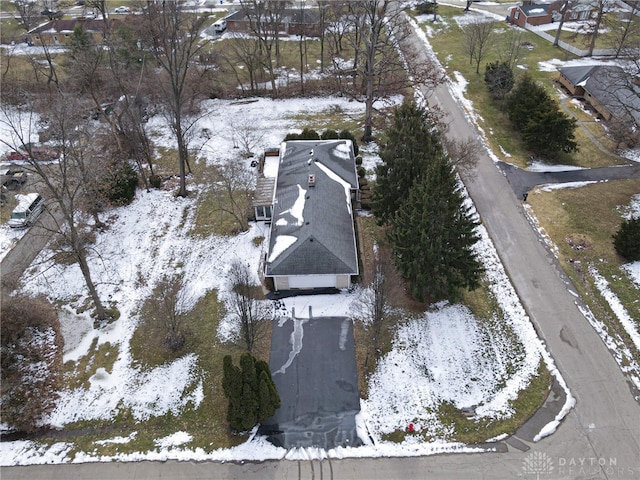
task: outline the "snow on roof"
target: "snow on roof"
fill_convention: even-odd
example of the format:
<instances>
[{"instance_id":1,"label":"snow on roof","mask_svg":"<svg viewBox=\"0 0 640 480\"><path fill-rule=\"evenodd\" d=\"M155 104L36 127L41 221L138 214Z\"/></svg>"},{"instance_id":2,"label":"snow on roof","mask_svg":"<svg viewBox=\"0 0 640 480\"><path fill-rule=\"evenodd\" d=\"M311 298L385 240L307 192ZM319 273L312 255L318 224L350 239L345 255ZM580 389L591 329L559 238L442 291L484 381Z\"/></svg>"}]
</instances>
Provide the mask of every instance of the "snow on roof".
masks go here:
<instances>
[{"instance_id":1,"label":"snow on roof","mask_svg":"<svg viewBox=\"0 0 640 480\"><path fill-rule=\"evenodd\" d=\"M278 216L282 217L287 214L290 214L295 220L294 225L301 226L304 222L304 218L303 214L305 202L305 197L307 190L303 189L298 183L298 197L290 208L281 212ZM286 218L278 218L278 225L286 225L290 223L286 221ZM281 222L282 219L285 222Z\"/></svg>"},{"instance_id":2,"label":"snow on roof","mask_svg":"<svg viewBox=\"0 0 640 480\"><path fill-rule=\"evenodd\" d=\"M297 237L289 235L276 235L270 254L267 261L271 262L275 261L282 252L283 252L297 241Z\"/></svg>"},{"instance_id":3,"label":"snow on roof","mask_svg":"<svg viewBox=\"0 0 640 480\"><path fill-rule=\"evenodd\" d=\"M358 270L357 254L351 206L350 190L358 185L354 159L350 140L329 140L289 141L282 145L275 197L273 217L271 228L270 253L277 248L277 239L282 235L292 235L298 239L294 247L287 249L286 255L269 253L266 271L266 276L325 274L356 274ZM314 186L305 190L300 186L307 184L310 176L314 176ZM346 156L346 147L350 153ZM282 217L288 221L280 221Z\"/></svg>"},{"instance_id":4,"label":"snow on roof","mask_svg":"<svg viewBox=\"0 0 640 480\"><path fill-rule=\"evenodd\" d=\"M15 199L18 201L18 205L16 206L15 211L23 211L27 210L30 205L38 198L39 194L37 193L30 193L26 194L19 194L15 195Z\"/></svg>"},{"instance_id":5,"label":"snow on roof","mask_svg":"<svg viewBox=\"0 0 640 480\"><path fill-rule=\"evenodd\" d=\"M345 192L346 202L349 213L352 213L351 198L351 184L345 181L339 176L334 172L324 165L319 161L315 163L330 179L338 183L344 188Z\"/></svg>"}]
</instances>

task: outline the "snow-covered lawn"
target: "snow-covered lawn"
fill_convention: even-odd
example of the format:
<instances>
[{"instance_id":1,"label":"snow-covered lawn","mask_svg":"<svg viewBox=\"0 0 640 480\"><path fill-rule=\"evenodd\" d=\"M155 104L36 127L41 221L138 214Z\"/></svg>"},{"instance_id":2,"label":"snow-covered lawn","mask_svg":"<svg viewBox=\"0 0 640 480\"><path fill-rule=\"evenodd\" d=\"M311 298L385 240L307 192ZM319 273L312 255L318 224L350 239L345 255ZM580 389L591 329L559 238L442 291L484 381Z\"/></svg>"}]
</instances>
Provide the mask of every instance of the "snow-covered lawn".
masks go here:
<instances>
[{"instance_id":1,"label":"snow-covered lawn","mask_svg":"<svg viewBox=\"0 0 640 480\"><path fill-rule=\"evenodd\" d=\"M477 450L445 440L450 431L440 425L434 412L444 400L459 408L473 407L478 418L504 418L512 413L508 404L528 384L542 360L564 387L564 382L537 336L519 301L483 228L478 251L485 265L489 287L503 314L491 322L504 324L496 329L474 317L461 305L439 305L419 318L408 318L397 328L392 351L382 359L371 379L369 393L358 419L359 430L371 434L373 444L363 432L364 447L341 448L326 452L309 449L288 451L275 447L256 435L236 448L207 451L190 447L192 436L187 427L155 440L155 449L105 457L90 451L76 453L73 442L60 442L48 447L31 441L1 442L0 465L73 462L161 460L261 460L265 459L420 455L433 453ZM178 270L187 273L190 297L194 303L211 289L217 289L222 299L228 289L227 274L230 263L239 257L256 271L267 241L258 245L252 240L269 235L263 224L252 224L248 232L234 237L196 236L189 234L194 222L197 197L208 185L189 185L195 194L184 200L164 191L139 192L133 204L108 213L108 231L97 234L95 253L90 262L101 297L117 306L121 317L106 328L95 329L87 314L76 314L73 309L84 304L88 297L77 266L52 264L44 251L24 279L22 291L29 294L45 294L55 301L70 305L63 316L65 339L74 347L65 349L65 361L77 361L88 353L93 342L110 345L118 351L112 369L98 369L87 386L66 390L48 420L60 427L73 421L114 418L120 408L130 408L143 431L145 419L169 412L180 413L188 404L196 408L203 399L202 374L197 368L195 355L188 354L168 364L147 371L133 365L128 343L138 323L137 311L164 273ZM300 127L291 117L337 107L348 115L362 115L362 105L335 98L276 101L261 99L251 103L210 100L203 105L209 113L200 123L200 128L213 136L202 135L199 146L209 165L233 154L234 132L249 126L262 135L254 150L277 146L287 132ZM297 297L284 300L283 316L295 308L297 316L304 316L311 305L314 315L348 315L357 292L331 296ZM411 435L402 445L380 440L384 434L407 426L411 421L422 431L439 438L429 443ZM159 118L152 119L157 146L174 147L167 125ZM139 432L115 432L98 442L123 446L137 437ZM223 320L217 335L222 342L238 333L230 318ZM566 404L559 416L542 430L541 435L550 434L574 401L568 390ZM376 156L373 148L365 160L368 169L375 163ZM81 316L80 329L72 328Z\"/></svg>"},{"instance_id":2,"label":"snow-covered lawn","mask_svg":"<svg viewBox=\"0 0 640 480\"><path fill-rule=\"evenodd\" d=\"M194 305L208 290L217 289L222 300L228 288L227 275L230 264L237 258L249 263L255 273L267 242L256 244L255 237L268 237L268 229L261 223L252 223L248 232L232 237L192 235L198 197L206 189L206 185L190 185L194 194L184 200L167 191L138 192L133 204L107 213L108 230L97 235L91 266L101 297L119 309L120 318L105 328L95 329L87 314L74 313L88 297L77 265L59 265L47 260L50 252L43 252L24 277L22 291L28 294L46 294L51 299L68 305L61 316L66 341L64 361L78 361L93 348L108 343L117 350L117 358L110 369L98 368L87 386L65 390L47 422L59 427L80 420L113 419L121 409L128 408L143 430L145 419L171 412L178 415L185 407L197 408L203 398L203 372L198 369L196 356L191 353L164 365L144 370L133 364L129 344L138 322L137 310L166 272L181 271L188 275L189 297ZM342 449L314 454L335 456L396 455L465 450L463 445L444 442L447 432L442 429L436 443L420 443L407 450L406 446L379 441L384 432L405 428L409 420L438 434L436 411L441 401L450 401L459 407L474 406L478 417L503 417L511 413L508 404L528 383L543 357L551 371L555 372L504 273L486 233L479 248L488 272L493 292L503 312L506 325L501 336L499 329L487 329L461 305L440 306L420 319L408 319L398 330L392 352L381 361L379 370L373 375L370 391L358 421L377 441L360 449ZM155 450L105 458L90 452L75 453L71 441L46 447L34 442L3 442L0 446L0 465L81 461L160 459L264 459L312 455L309 451L289 452L274 447L257 437L234 449L206 451L188 448L192 437L187 429L156 440ZM215 141L203 146L209 164L234 151L226 136L232 129L217 121L221 118L243 118L265 131L260 149L276 145L295 126L289 118L295 112L313 112L336 105L353 114L362 106L339 99L276 101L262 99L249 105L218 101L206 104L216 114L207 116L200 128L217 129ZM297 297L285 300L280 314L288 316L293 308L303 317L312 305L314 315L348 315L357 292L330 296ZM222 342L237 335L237 327L228 317L222 320L218 334ZM122 432L99 441L107 444L126 445L137 432ZM166 126L154 118L159 145L171 146ZM402 375L393 364L407 365ZM393 402L385 392L395 392ZM395 415L389 415L389 407L396 409ZM268 112L269 122L260 121Z\"/></svg>"}]
</instances>

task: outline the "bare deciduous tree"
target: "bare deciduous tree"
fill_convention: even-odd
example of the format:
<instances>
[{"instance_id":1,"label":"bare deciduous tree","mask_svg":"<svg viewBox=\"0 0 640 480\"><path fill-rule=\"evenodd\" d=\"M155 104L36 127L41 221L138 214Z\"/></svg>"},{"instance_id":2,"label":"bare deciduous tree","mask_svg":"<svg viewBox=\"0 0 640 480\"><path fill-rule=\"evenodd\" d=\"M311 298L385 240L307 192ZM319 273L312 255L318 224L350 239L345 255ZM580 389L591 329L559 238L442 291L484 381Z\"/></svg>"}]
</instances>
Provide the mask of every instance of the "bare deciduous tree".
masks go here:
<instances>
[{"instance_id":1,"label":"bare deciduous tree","mask_svg":"<svg viewBox=\"0 0 640 480\"><path fill-rule=\"evenodd\" d=\"M442 137L446 150L451 162L460 173L467 173L472 171L475 167L477 163L480 150L482 148L478 140L471 138L460 140L453 139L450 135L443 135Z\"/></svg>"},{"instance_id":2,"label":"bare deciduous tree","mask_svg":"<svg viewBox=\"0 0 640 480\"><path fill-rule=\"evenodd\" d=\"M370 354L373 354L374 362L378 359L381 351L380 348L381 334L386 326L392 312L392 309L389 303L389 287L386 275L388 269L391 264L387 254L382 250L376 247L375 252L374 268L372 281L362 292L357 298L353 305L352 310L354 316L360 320L366 327L369 337L370 350L367 353L365 361L365 367L367 367Z\"/></svg>"},{"instance_id":3,"label":"bare deciduous tree","mask_svg":"<svg viewBox=\"0 0 640 480\"><path fill-rule=\"evenodd\" d=\"M146 11L146 19L143 40L150 48L160 68L165 74L164 78L160 77L157 85L166 101L168 120L176 138L178 149L180 184L179 196L187 196L186 177L189 161L189 151L186 139L188 131L196 123L190 116L190 109L194 107L200 80L198 70L193 63L204 44L200 42L199 34L206 17L200 15L196 12L184 10L179 2L148 1Z\"/></svg>"},{"instance_id":4,"label":"bare deciduous tree","mask_svg":"<svg viewBox=\"0 0 640 480\"><path fill-rule=\"evenodd\" d=\"M34 114L35 106L25 106L27 112L2 104L3 116L2 122L11 133L12 139L0 139L3 144L14 150L23 149L26 153L26 170L38 176L44 185L43 197L48 201L48 212L53 220L55 233L60 235L73 258L78 263L96 310L97 320L107 320L107 314L92 278L88 261L87 238L85 232L88 227L86 215L91 196L98 190L93 188L92 179L99 178L101 166L100 157L92 148L95 132L86 130L92 126L82 120L83 107L78 105L77 100L73 95L56 94L42 101L48 104L45 117L49 135L55 143L59 154L59 161L51 163L42 162L42 155L38 153L30 140L36 132L37 122Z\"/></svg>"},{"instance_id":5,"label":"bare deciduous tree","mask_svg":"<svg viewBox=\"0 0 640 480\"><path fill-rule=\"evenodd\" d=\"M253 38L248 38L242 35L235 35L228 43L228 48L227 53L224 57L227 63L233 71L237 81L243 92L247 92L245 85L247 80L244 76L248 76L249 88L249 93L253 94L257 92L261 74L264 61L262 57L262 50L258 41ZM239 64L244 68L238 68Z\"/></svg>"},{"instance_id":6,"label":"bare deciduous tree","mask_svg":"<svg viewBox=\"0 0 640 480\"><path fill-rule=\"evenodd\" d=\"M572 8L575 3L573 0L565 0L562 5L559 12L559 19L558 26L554 40L553 45L554 47L558 47L561 33L566 17L568 11Z\"/></svg>"},{"instance_id":7,"label":"bare deciduous tree","mask_svg":"<svg viewBox=\"0 0 640 480\"><path fill-rule=\"evenodd\" d=\"M0 404L2 408L3 422L20 431L31 432L41 426L42 417L55 408L58 391L62 383L62 360L63 340L60 331L60 325L56 311L45 299L3 295L1 300L2 306L0 320L2 324L0 348L1 375Z\"/></svg>"},{"instance_id":8,"label":"bare deciduous tree","mask_svg":"<svg viewBox=\"0 0 640 480\"><path fill-rule=\"evenodd\" d=\"M268 321L273 317L272 307L265 300L261 300L262 294L261 287L254 281L249 265L239 260L235 260L231 265L229 272L230 281L232 286L230 301L230 307L235 316L240 323L240 332L241 338L248 352L252 353L257 341L265 335Z\"/></svg>"},{"instance_id":9,"label":"bare deciduous tree","mask_svg":"<svg viewBox=\"0 0 640 480\"><path fill-rule=\"evenodd\" d=\"M147 301L145 312L151 322L163 332L165 345L174 352L180 350L184 344L186 339L184 325L189 311L192 306L192 299L187 290L184 274L180 273L169 275L164 275L153 291L153 298Z\"/></svg>"},{"instance_id":10,"label":"bare deciduous tree","mask_svg":"<svg viewBox=\"0 0 640 480\"><path fill-rule=\"evenodd\" d=\"M30 0L17 0L13 3L18 14L20 22L22 26L27 32L33 28L36 24L41 9L37 2Z\"/></svg>"},{"instance_id":11,"label":"bare deciduous tree","mask_svg":"<svg viewBox=\"0 0 640 480\"><path fill-rule=\"evenodd\" d=\"M240 3L249 21L249 30L258 39L261 54L259 57L262 61L262 67L268 72L272 96L277 98L278 94L278 86L276 82L276 72L275 67L280 65L279 37L278 33L281 27L283 15L290 2L286 1L274 0L261 1L257 0L241 0Z\"/></svg>"},{"instance_id":12,"label":"bare deciduous tree","mask_svg":"<svg viewBox=\"0 0 640 480\"><path fill-rule=\"evenodd\" d=\"M607 38L610 48L614 49L616 58L623 57L637 59L640 55L640 3L636 2L629 2L630 11L620 12L615 15L607 15L604 20L604 23L608 33Z\"/></svg>"},{"instance_id":13,"label":"bare deciduous tree","mask_svg":"<svg viewBox=\"0 0 640 480\"><path fill-rule=\"evenodd\" d=\"M214 169L212 180L214 190L213 194L214 200L214 209L229 215L234 219L238 232L245 231L248 229L248 217L251 206L251 202L255 179L254 174L245 167L242 161L229 158L220 165L217 165Z\"/></svg>"},{"instance_id":14,"label":"bare deciduous tree","mask_svg":"<svg viewBox=\"0 0 640 480\"><path fill-rule=\"evenodd\" d=\"M464 36L463 41L463 47L465 51L469 56L470 64L475 62L476 72L478 75L481 62L486 56L489 45L489 41L493 30L493 23L480 18L476 18L463 27Z\"/></svg>"},{"instance_id":15,"label":"bare deciduous tree","mask_svg":"<svg viewBox=\"0 0 640 480\"><path fill-rule=\"evenodd\" d=\"M344 93L365 104L365 113L363 141L369 141L373 138L374 104L407 88L423 86L434 86L443 80L442 74L423 54L413 39L412 27L408 24L405 14L396 2L389 0L366 0L348 3L347 17L351 22L348 37L354 50L353 91L345 90ZM340 75L335 76L340 79Z\"/></svg>"},{"instance_id":16,"label":"bare deciduous tree","mask_svg":"<svg viewBox=\"0 0 640 480\"><path fill-rule=\"evenodd\" d=\"M233 131L234 145L240 148L240 154L244 157L250 157L254 155L253 151L259 144L262 140L264 136L264 132L258 129L253 120L246 118L241 118L237 119L232 119L229 123Z\"/></svg>"}]
</instances>

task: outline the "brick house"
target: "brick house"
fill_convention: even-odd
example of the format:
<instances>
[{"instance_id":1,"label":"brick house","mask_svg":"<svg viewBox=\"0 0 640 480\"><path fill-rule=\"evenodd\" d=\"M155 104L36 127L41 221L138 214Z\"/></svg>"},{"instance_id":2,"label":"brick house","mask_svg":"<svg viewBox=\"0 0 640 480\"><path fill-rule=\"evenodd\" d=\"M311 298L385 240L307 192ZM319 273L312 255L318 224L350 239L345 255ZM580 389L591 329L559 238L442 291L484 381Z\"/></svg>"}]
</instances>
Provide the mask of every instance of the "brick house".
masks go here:
<instances>
[{"instance_id":1,"label":"brick house","mask_svg":"<svg viewBox=\"0 0 640 480\"><path fill-rule=\"evenodd\" d=\"M262 30L266 32L290 35L299 35L303 34L308 37L320 37L321 33L318 10L313 9L285 9L279 13L280 18L277 25L274 25L272 18L268 12L261 12L261 18ZM258 14L254 12L244 9L240 9L225 18L227 25L227 31L241 33L252 33L252 28L257 20Z\"/></svg>"},{"instance_id":2,"label":"brick house","mask_svg":"<svg viewBox=\"0 0 640 480\"><path fill-rule=\"evenodd\" d=\"M87 32L91 35L96 43L101 43L104 41L106 28L112 28L115 20L108 20L106 24L103 19L80 19L66 20L61 19L49 21L34 28L27 33L27 42L34 45L44 45L48 46L65 45L67 44L75 28L79 25Z\"/></svg>"}]
</instances>

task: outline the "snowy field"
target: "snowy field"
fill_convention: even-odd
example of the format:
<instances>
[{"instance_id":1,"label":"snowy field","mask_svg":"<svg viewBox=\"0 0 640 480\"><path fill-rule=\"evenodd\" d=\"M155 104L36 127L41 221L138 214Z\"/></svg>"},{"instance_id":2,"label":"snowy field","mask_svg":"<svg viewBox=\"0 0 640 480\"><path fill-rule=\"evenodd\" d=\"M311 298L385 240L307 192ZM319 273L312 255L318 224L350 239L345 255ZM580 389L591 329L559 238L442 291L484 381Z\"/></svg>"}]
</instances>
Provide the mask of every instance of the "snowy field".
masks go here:
<instances>
[{"instance_id":1,"label":"snowy field","mask_svg":"<svg viewBox=\"0 0 640 480\"><path fill-rule=\"evenodd\" d=\"M368 399L362 401L362 411L358 418L359 428L369 430L374 441L359 448L341 448L326 452L311 449L284 451L255 436L236 448L207 452L189 447L192 435L184 429L155 440L155 450L104 458L91 452L71 453L75 445L63 441L47 447L28 441L3 442L0 446L0 465L75 462L161 460L243 460L401 456L475 450L446 440L449 432L431 413L445 400L460 408L473 408L478 418L502 418L511 414L509 403L528 382L542 361L566 388L513 290L486 231L481 227L482 240L477 247L485 266L490 289L502 311L504 326L492 328L474 318L464 306L439 304L419 318L407 319L396 331L392 351L382 359L371 380ZM97 249L103 254L90 260L102 297L117 304L122 317L104 329L96 330L87 315L76 315L73 310L88 298L76 265L56 265L44 261L48 252L42 254L25 277L22 291L31 294L44 293L54 300L70 305L62 316L66 345L64 360L78 360L88 353L93 340L99 345L109 342L118 349L118 357L111 371L98 370L87 386L65 391L48 421L59 427L77 420L112 419L120 408L129 407L139 421L168 412L178 413L188 405L197 406L203 399L202 378L193 353L146 372L132 365L129 341L138 321L135 310L150 294L164 271L181 269L189 273L190 295L194 303L211 289L218 289L222 300L228 290L227 277L230 264L238 257L251 264L255 272L266 241L257 247L252 239L269 234L263 224L252 224L248 232L234 237L193 237L189 232L194 223L197 196L208 186L190 184L194 195L182 200L165 191L139 192L132 205L112 211L104 218L110 229L97 235ZM210 100L204 106L209 113L198 126L213 135L199 145L208 165L221 161L233 152L233 131L243 125L253 125L263 134L255 151L278 145L286 133L298 127L291 116L339 107L348 116L362 115L362 105L337 98L272 101L263 98L249 104ZM312 305L314 315L348 315L357 291L334 296L300 297L285 300L286 316L293 307L300 316ZM412 421L420 433L438 435L442 440L428 443L413 435L400 445L380 440L385 433L404 428ZM157 145L174 148L169 129L161 118L151 119ZM559 417L544 428L540 435L550 434L575 401L567 390L567 401ZM103 444L126 444L139 435L136 431L99 440ZM226 340L237 334L236 326L228 319L220 324L219 339ZM458 74L451 90L463 101L465 80ZM375 148L364 158L368 169L376 163ZM0 231L0 245L10 242L10 232ZM640 268L631 264L625 271L637 273ZM472 117L473 105L464 104Z\"/></svg>"}]
</instances>

